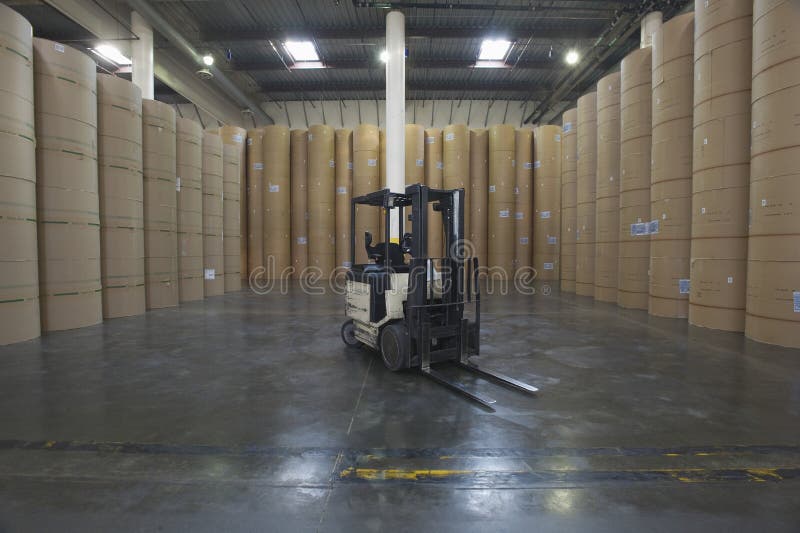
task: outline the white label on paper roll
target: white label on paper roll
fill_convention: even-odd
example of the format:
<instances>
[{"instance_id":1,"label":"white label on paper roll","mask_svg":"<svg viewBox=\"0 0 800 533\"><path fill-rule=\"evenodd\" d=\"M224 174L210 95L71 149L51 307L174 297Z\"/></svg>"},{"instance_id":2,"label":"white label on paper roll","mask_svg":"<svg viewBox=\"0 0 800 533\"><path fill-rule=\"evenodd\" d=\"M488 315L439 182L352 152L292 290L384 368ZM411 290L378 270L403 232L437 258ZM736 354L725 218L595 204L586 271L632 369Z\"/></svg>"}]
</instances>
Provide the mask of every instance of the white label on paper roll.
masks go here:
<instances>
[{"instance_id":1,"label":"white label on paper roll","mask_svg":"<svg viewBox=\"0 0 800 533\"><path fill-rule=\"evenodd\" d=\"M538 161L538 160L534 162L534 168L537 169L541 167L541 161Z\"/></svg>"},{"instance_id":2,"label":"white label on paper roll","mask_svg":"<svg viewBox=\"0 0 800 533\"><path fill-rule=\"evenodd\" d=\"M496 191L496 186L494 185L489 185L488 191L491 193L497 192Z\"/></svg>"},{"instance_id":3,"label":"white label on paper roll","mask_svg":"<svg viewBox=\"0 0 800 533\"><path fill-rule=\"evenodd\" d=\"M353 169L353 165L352 161L348 161L347 166L348 170L352 170Z\"/></svg>"},{"instance_id":4,"label":"white label on paper roll","mask_svg":"<svg viewBox=\"0 0 800 533\"><path fill-rule=\"evenodd\" d=\"M522 237L519 239L521 245L527 245L529 241L528 237Z\"/></svg>"},{"instance_id":5,"label":"white label on paper roll","mask_svg":"<svg viewBox=\"0 0 800 533\"><path fill-rule=\"evenodd\" d=\"M527 170L531 169L533 168L531 163L530 162L527 162L523 163L523 168Z\"/></svg>"},{"instance_id":6,"label":"white label on paper roll","mask_svg":"<svg viewBox=\"0 0 800 533\"><path fill-rule=\"evenodd\" d=\"M515 215L515 219L518 220L523 220L524 218L524 212L516 212Z\"/></svg>"},{"instance_id":7,"label":"white label on paper roll","mask_svg":"<svg viewBox=\"0 0 800 533\"><path fill-rule=\"evenodd\" d=\"M329 160L329 167L331 168L335 168L335 161L333 160Z\"/></svg>"},{"instance_id":8,"label":"white label on paper roll","mask_svg":"<svg viewBox=\"0 0 800 533\"><path fill-rule=\"evenodd\" d=\"M511 160L512 167L515 167L516 165L516 160L514 159Z\"/></svg>"},{"instance_id":9,"label":"white label on paper roll","mask_svg":"<svg viewBox=\"0 0 800 533\"><path fill-rule=\"evenodd\" d=\"M658 234L660 230L660 221L656 219L650 222L647 230L649 234Z\"/></svg>"},{"instance_id":10,"label":"white label on paper roll","mask_svg":"<svg viewBox=\"0 0 800 533\"><path fill-rule=\"evenodd\" d=\"M704 138L703 143L705 145L709 144L708 143L708 138Z\"/></svg>"},{"instance_id":11,"label":"white label on paper roll","mask_svg":"<svg viewBox=\"0 0 800 533\"><path fill-rule=\"evenodd\" d=\"M302 237L297 237L296 242L297 240L297 244L302 245L306 245L308 241L307 242L307 237L301 236Z\"/></svg>"},{"instance_id":12,"label":"white label on paper roll","mask_svg":"<svg viewBox=\"0 0 800 533\"><path fill-rule=\"evenodd\" d=\"M248 137L247 141L247 145L250 146L252 146L253 142L253 139Z\"/></svg>"},{"instance_id":13,"label":"white label on paper roll","mask_svg":"<svg viewBox=\"0 0 800 533\"><path fill-rule=\"evenodd\" d=\"M543 219L549 219L551 216L551 212L549 211L542 211L540 214L540 218Z\"/></svg>"},{"instance_id":14,"label":"white label on paper roll","mask_svg":"<svg viewBox=\"0 0 800 533\"><path fill-rule=\"evenodd\" d=\"M544 270L554 270L554 263L550 262L548 263L544 263Z\"/></svg>"},{"instance_id":15,"label":"white label on paper roll","mask_svg":"<svg viewBox=\"0 0 800 533\"><path fill-rule=\"evenodd\" d=\"M705 214L706 213L706 209L705 207L701 207L700 212L701 214Z\"/></svg>"},{"instance_id":16,"label":"white label on paper roll","mask_svg":"<svg viewBox=\"0 0 800 533\"><path fill-rule=\"evenodd\" d=\"M243 136L240 134L234 134L232 138L234 142L239 143L239 144L243 142Z\"/></svg>"},{"instance_id":17,"label":"white label on paper roll","mask_svg":"<svg viewBox=\"0 0 800 533\"><path fill-rule=\"evenodd\" d=\"M426 137L426 144L434 144L435 142L435 137L433 136L428 136L430 137Z\"/></svg>"},{"instance_id":18,"label":"white label on paper roll","mask_svg":"<svg viewBox=\"0 0 800 533\"><path fill-rule=\"evenodd\" d=\"M649 233L649 223L639 223L631 224L631 236L635 236L648 235Z\"/></svg>"},{"instance_id":19,"label":"white label on paper roll","mask_svg":"<svg viewBox=\"0 0 800 533\"><path fill-rule=\"evenodd\" d=\"M415 162L417 167L423 167L424 165L424 160L422 159L416 159L416 161Z\"/></svg>"},{"instance_id":20,"label":"white label on paper roll","mask_svg":"<svg viewBox=\"0 0 800 533\"><path fill-rule=\"evenodd\" d=\"M563 132L564 134L569 133L572 129L573 126L571 122L566 122L568 123L564 123L563 128Z\"/></svg>"},{"instance_id":21,"label":"white label on paper roll","mask_svg":"<svg viewBox=\"0 0 800 533\"><path fill-rule=\"evenodd\" d=\"M275 193L280 192L280 186L278 185L269 184L269 192L271 193Z\"/></svg>"},{"instance_id":22,"label":"white label on paper roll","mask_svg":"<svg viewBox=\"0 0 800 533\"><path fill-rule=\"evenodd\" d=\"M733 276L728 276L727 279L727 283L729 284L733 284L734 279Z\"/></svg>"},{"instance_id":23,"label":"white label on paper roll","mask_svg":"<svg viewBox=\"0 0 800 533\"><path fill-rule=\"evenodd\" d=\"M63 53L65 52L65 48L63 44L58 43L54 43L54 50L59 53Z\"/></svg>"},{"instance_id":24,"label":"white label on paper roll","mask_svg":"<svg viewBox=\"0 0 800 533\"><path fill-rule=\"evenodd\" d=\"M509 218L510 216L510 211L509 209L499 210L499 217L502 218Z\"/></svg>"},{"instance_id":25,"label":"white label on paper roll","mask_svg":"<svg viewBox=\"0 0 800 533\"><path fill-rule=\"evenodd\" d=\"M436 168L439 169L443 169L443 162L439 161L436 164Z\"/></svg>"},{"instance_id":26,"label":"white label on paper roll","mask_svg":"<svg viewBox=\"0 0 800 533\"><path fill-rule=\"evenodd\" d=\"M253 165L253 169L256 170L263 170L264 166L263 163L254 163Z\"/></svg>"},{"instance_id":27,"label":"white label on paper roll","mask_svg":"<svg viewBox=\"0 0 800 533\"><path fill-rule=\"evenodd\" d=\"M561 134L555 134L554 138L555 142L561 142Z\"/></svg>"},{"instance_id":28,"label":"white label on paper roll","mask_svg":"<svg viewBox=\"0 0 800 533\"><path fill-rule=\"evenodd\" d=\"M455 134L451 132L451 133L446 134L445 139L445 141L451 141L455 139Z\"/></svg>"},{"instance_id":29,"label":"white label on paper roll","mask_svg":"<svg viewBox=\"0 0 800 533\"><path fill-rule=\"evenodd\" d=\"M547 241L548 245L553 245L557 244L557 237L555 236L547 236Z\"/></svg>"},{"instance_id":30,"label":"white label on paper roll","mask_svg":"<svg viewBox=\"0 0 800 533\"><path fill-rule=\"evenodd\" d=\"M176 191L179 192L180 192L181 188L181 179L180 177L176 177Z\"/></svg>"},{"instance_id":31,"label":"white label on paper roll","mask_svg":"<svg viewBox=\"0 0 800 533\"><path fill-rule=\"evenodd\" d=\"M307 135L308 141L312 141L313 139L313 135L312 133L308 133L308 137Z\"/></svg>"},{"instance_id":32,"label":"white label on paper roll","mask_svg":"<svg viewBox=\"0 0 800 533\"><path fill-rule=\"evenodd\" d=\"M519 195L519 187L514 186L514 192L513 190L514 195Z\"/></svg>"},{"instance_id":33,"label":"white label on paper roll","mask_svg":"<svg viewBox=\"0 0 800 533\"><path fill-rule=\"evenodd\" d=\"M347 194L347 187L345 186L339 186L341 187L337 187L336 192L338 194L343 194L341 195Z\"/></svg>"},{"instance_id":34,"label":"white label on paper roll","mask_svg":"<svg viewBox=\"0 0 800 533\"><path fill-rule=\"evenodd\" d=\"M204 279L207 280L214 280L215 278L215 269L204 269Z\"/></svg>"},{"instance_id":35,"label":"white label on paper roll","mask_svg":"<svg viewBox=\"0 0 800 533\"><path fill-rule=\"evenodd\" d=\"M666 213L662 213L662 219L665 220L667 219L667 217Z\"/></svg>"},{"instance_id":36,"label":"white label on paper roll","mask_svg":"<svg viewBox=\"0 0 800 533\"><path fill-rule=\"evenodd\" d=\"M377 166L377 159L368 159L367 162L369 167L373 167Z\"/></svg>"},{"instance_id":37,"label":"white label on paper roll","mask_svg":"<svg viewBox=\"0 0 800 533\"><path fill-rule=\"evenodd\" d=\"M766 199L762 199L761 201L761 205L762 207L766 207L767 205L767 201Z\"/></svg>"},{"instance_id":38,"label":"white label on paper roll","mask_svg":"<svg viewBox=\"0 0 800 533\"><path fill-rule=\"evenodd\" d=\"M689 294L690 290L690 279L680 279L679 282L679 290L680 294Z\"/></svg>"},{"instance_id":39,"label":"white label on paper roll","mask_svg":"<svg viewBox=\"0 0 800 533\"><path fill-rule=\"evenodd\" d=\"M798 313L800 313L800 291L794 291L793 294L793 312Z\"/></svg>"}]
</instances>

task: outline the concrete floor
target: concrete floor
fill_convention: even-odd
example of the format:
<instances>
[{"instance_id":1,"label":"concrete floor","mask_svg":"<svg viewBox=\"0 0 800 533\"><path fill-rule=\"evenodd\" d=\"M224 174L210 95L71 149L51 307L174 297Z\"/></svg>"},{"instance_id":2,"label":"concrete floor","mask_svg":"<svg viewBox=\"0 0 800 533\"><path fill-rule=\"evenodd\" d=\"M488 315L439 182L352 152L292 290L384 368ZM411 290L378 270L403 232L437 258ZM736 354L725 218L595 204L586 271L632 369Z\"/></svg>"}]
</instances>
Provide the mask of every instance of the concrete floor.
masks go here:
<instances>
[{"instance_id":1,"label":"concrete floor","mask_svg":"<svg viewBox=\"0 0 800 533\"><path fill-rule=\"evenodd\" d=\"M569 295L486 296L482 335L484 364L542 388L534 398L459 374L468 385L498 400L493 414L414 373L390 374L372 352L346 349L338 338L344 305L342 296L309 296L292 287L289 295L235 294L0 348L0 531L176 530L189 531L712 531L717 530L800 531L800 352L747 342L742 336L690 328L685 321L660 319Z\"/></svg>"}]
</instances>

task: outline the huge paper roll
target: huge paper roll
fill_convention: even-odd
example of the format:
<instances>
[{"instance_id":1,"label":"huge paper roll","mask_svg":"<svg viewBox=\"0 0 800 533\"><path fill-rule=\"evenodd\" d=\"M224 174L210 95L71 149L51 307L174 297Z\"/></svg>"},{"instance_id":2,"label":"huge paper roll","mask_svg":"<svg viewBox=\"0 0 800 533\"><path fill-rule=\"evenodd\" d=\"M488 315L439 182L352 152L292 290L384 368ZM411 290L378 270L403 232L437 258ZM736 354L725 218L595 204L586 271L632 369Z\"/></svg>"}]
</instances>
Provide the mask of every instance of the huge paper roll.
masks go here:
<instances>
[{"instance_id":1,"label":"huge paper roll","mask_svg":"<svg viewBox=\"0 0 800 533\"><path fill-rule=\"evenodd\" d=\"M534 140L533 129L529 128L516 129L514 147L515 145L515 156L514 219L514 270L518 272L523 271L527 272L532 268L533 254L532 238L533 224L533 150Z\"/></svg>"},{"instance_id":2,"label":"huge paper roll","mask_svg":"<svg viewBox=\"0 0 800 533\"><path fill-rule=\"evenodd\" d=\"M750 173L750 127L752 48L752 2L717 2L709 4L704 1L695 1L694 84L692 233L690 273L689 322L693 325L730 331L743 331L745 323L749 183Z\"/></svg>"},{"instance_id":3,"label":"huge paper roll","mask_svg":"<svg viewBox=\"0 0 800 533\"><path fill-rule=\"evenodd\" d=\"M204 290L205 297L222 295L225 291L224 274L223 224L223 144L220 135L204 131L203 135L202 156L203 224Z\"/></svg>"},{"instance_id":4,"label":"huge paper roll","mask_svg":"<svg viewBox=\"0 0 800 533\"><path fill-rule=\"evenodd\" d=\"M675 17L661 26L653 35L652 60L652 87L653 91L651 193L650 262L649 313L658 316L677 318L688 318L689 279L691 240L693 80L693 60L694 14L689 13Z\"/></svg>"},{"instance_id":5,"label":"huge paper roll","mask_svg":"<svg viewBox=\"0 0 800 533\"><path fill-rule=\"evenodd\" d=\"M335 224L335 131L333 127L324 125L314 125L309 128L308 139L308 234L309 238L308 251L309 266L316 269L315 274L321 274L324 280L330 278L336 265L335 256L336 229Z\"/></svg>"},{"instance_id":6,"label":"huge paper roll","mask_svg":"<svg viewBox=\"0 0 800 533\"><path fill-rule=\"evenodd\" d=\"M577 201L577 108L572 108L563 112L562 123L562 184L561 193L562 215L561 244L561 263L560 268L561 290L568 293L575 293Z\"/></svg>"},{"instance_id":7,"label":"huge paper roll","mask_svg":"<svg viewBox=\"0 0 800 533\"><path fill-rule=\"evenodd\" d=\"M288 279L292 265L291 254L291 195L290 172L290 132L287 127L274 125L264 128L262 148L264 163L263 180L264 184L263 191L264 217L263 221L265 274L266 279Z\"/></svg>"},{"instance_id":8,"label":"huge paper roll","mask_svg":"<svg viewBox=\"0 0 800 533\"><path fill-rule=\"evenodd\" d=\"M353 185L353 131L348 129L340 129L335 131L336 197L335 201L336 249L336 264L339 269L348 268L353 265L351 263L350 244L351 204Z\"/></svg>"},{"instance_id":9,"label":"huge paper roll","mask_svg":"<svg viewBox=\"0 0 800 533\"><path fill-rule=\"evenodd\" d=\"M488 245L487 241L488 225L488 188L489 166L488 147L489 143L488 130L484 129L475 129L470 131L470 225L469 230L470 248L473 256L477 257L481 267L487 267L487 255Z\"/></svg>"},{"instance_id":10,"label":"huge paper roll","mask_svg":"<svg viewBox=\"0 0 800 533\"><path fill-rule=\"evenodd\" d=\"M264 237L264 203L263 178L264 170L263 147L263 136L264 130L260 128L247 130L246 152L247 156L246 165L247 187L247 251L247 275L248 279L259 269L264 266L264 251L263 247ZM245 202L245 197L240 200Z\"/></svg>"},{"instance_id":11,"label":"huge paper roll","mask_svg":"<svg viewBox=\"0 0 800 533\"><path fill-rule=\"evenodd\" d=\"M308 233L307 174L308 136L307 130L297 130L290 131L291 181L291 253L294 279L299 279L307 275L308 259Z\"/></svg>"},{"instance_id":12,"label":"huge paper roll","mask_svg":"<svg viewBox=\"0 0 800 533\"><path fill-rule=\"evenodd\" d=\"M434 189L443 189L443 161L442 130L437 128L425 129L425 185ZM434 205L430 204L428 222L428 257L438 258L443 256L443 224L441 213L433 210Z\"/></svg>"},{"instance_id":13,"label":"huge paper roll","mask_svg":"<svg viewBox=\"0 0 800 533\"><path fill-rule=\"evenodd\" d=\"M141 91L136 85L124 79L105 74L97 74L98 105L98 170L100 201L101 276L103 289L102 297L104 318L114 318L145 313L145 266L143 200L142 105Z\"/></svg>"},{"instance_id":14,"label":"huge paper roll","mask_svg":"<svg viewBox=\"0 0 800 533\"><path fill-rule=\"evenodd\" d=\"M597 93L593 92L578 98L577 141L578 160L577 169L577 217L576 240L576 294L584 296L594 296L595 245L596 237L596 189L597 121Z\"/></svg>"},{"instance_id":15,"label":"huge paper roll","mask_svg":"<svg viewBox=\"0 0 800 533\"><path fill-rule=\"evenodd\" d=\"M488 256L487 263L491 275L498 278L507 279L513 276L515 248L514 240L515 228L514 224L515 200L514 189L516 181L515 168L515 131L512 125L496 125L489 128L489 174L488 197Z\"/></svg>"},{"instance_id":16,"label":"huge paper roll","mask_svg":"<svg viewBox=\"0 0 800 533\"><path fill-rule=\"evenodd\" d=\"M463 234L465 239L469 237L471 192L470 185L470 135L468 127L464 124L447 125L443 131L443 188L448 190L457 189L464 189L465 193L464 204L464 229Z\"/></svg>"},{"instance_id":17,"label":"huge paper roll","mask_svg":"<svg viewBox=\"0 0 800 533\"><path fill-rule=\"evenodd\" d=\"M179 295L180 302L198 301L204 299L203 254L203 191L202 187L203 137L202 127L198 122L184 118L178 118L176 122L177 142L176 147L177 187L178 261Z\"/></svg>"},{"instance_id":18,"label":"huge paper roll","mask_svg":"<svg viewBox=\"0 0 800 533\"><path fill-rule=\"evenodd\" d=\"M5 5L0 5L0 76L0 129L7 134L0 135L0 197L4 198L0 206L0 279L4 280L0 289L0 346L40 336L39 278L38 271L36 193L36 143L35 139L33 50L31 25L20 15Z\"/></svg>"},{"instance_id":19,"label":"huge paper roll","mask_svg":"<svg viewBox=\"0 0 800 533\"><path fill-rule=\"evenodd\" d=\"M39 38L33 40L34 51L36 136L37 208L41 327L46 332L88 326L102 322L102 314L97 155L97 108L95 63L86 55L68 46Z\"/></svg>"},{"instance_id":20,"label":"huge paper roll","mask_svg":"<svg viewBox=\"0 0 800 533\"><path fill-rule=\"evenodd\" d=\"M380 166L379 161L380 135L377 126L366 124L360 124L353 133L353 197L362 196L380 190ZM368 231L374 236L374 242L383 242L378 235L380 227L380 210L375 207L360 205L356 207L355 236L355 256L356 264L367 264L368 260L365 248L364 234Z\"/></svg>"},{"instance_id":21,"label":"huge paper roll","mask_svg":"<svg viewBox=\"0 0 800 533\"><path fill-rule=\"evenodd\" d=\"M241 213L240 205L241 153L238 146L223 143L223 239L224 261L224 292L233 292L241 290L241 223L240 219Z\"/></svg>"},{"instance_id":22,"label":"huge paper roll","mask_svg":"<svg viewBox=\"0 0 800 533\"><path fill-rule=\"evenodd\" d=\"M238 195L240 199L239 205L240 213L238 218L240 227L237 231L239 236L240 256L240 263L239 274L243 281L247 280L248 274L246 268L241 268L248 264L247 253L247 239L241 238L241 236L248 236L248 231L247 224L248 220L246 196L247 181L245 161L246 163L246 145L247 131L241 127L231 126L223 126L219 128L219 134L222 138L223 144L235 146L238 151L240 164L239 173L239 191Z\"/></svg>"},{"instance_id":23,"label":"huge paper roll","mask_svg":"<svg viewBox=\"0 0 800 533\"><path fill-rule=\"evenodd\" d=\"M561 189L562 133L561 127L553 125L538 126L534 131L533 192L533 267L536 271L536 280L551 282L558 281L560 276L559 250L561 227Z\"/></svg>"}]
</instances>

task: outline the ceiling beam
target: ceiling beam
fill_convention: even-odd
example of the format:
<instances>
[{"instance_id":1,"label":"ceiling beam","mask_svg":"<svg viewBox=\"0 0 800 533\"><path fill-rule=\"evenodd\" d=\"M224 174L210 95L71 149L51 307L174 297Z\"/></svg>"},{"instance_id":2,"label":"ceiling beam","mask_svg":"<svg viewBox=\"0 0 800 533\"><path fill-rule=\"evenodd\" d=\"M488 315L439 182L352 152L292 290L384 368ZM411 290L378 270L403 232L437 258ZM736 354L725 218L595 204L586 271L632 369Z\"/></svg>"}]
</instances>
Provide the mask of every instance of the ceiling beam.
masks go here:
<instances>
[{"instance_id":1,"label":"ceiling beam","mask_svg":"<svg viewBox=\"0 0 800 533\"><path fill-rule=\"evenodd\" d=\"M361 27L335 28L307 28L254 30L247 28L232 30L224 30L208 28L199 30L199 40L204 44L256 41L283 41L289 39L342 40L381 39L385 38L385 28L381 27L365 28ZM597 37L599 33L596 23L589 26L582 25L565 28L548 28L536 27L511 29L486 27L482 28L455 28L415 27L411 25L406 29L406 37L410 39L419 38L445 38L464 39L481 38L485 35L497 34L512 40L527 39L531 37L545 39L587 39Z\"/></svg>"},{"instance_id":2,"label":"ceiling beam","mask_svg":"<svg viewBox=\"0 0 800 533\"><path fill-rule=\"evenodd\" d=\"M454 81L420 81L407 81L407 91L424 91L428 92L445 91L512 92L526 92L532 95L532 99L542 98L547 96L551 90L550 86L537 85L530 82L476 82ZM338 92L382 92L386 89L384 80L375 80L362 82L330 82L308 81L270 82L260 84L260 89L266 93L298 93L298 98L303 93Z\"/></svg>"},{"instance_id":3,"label":"ceiling beam","mask_svg":"<svg viewBox=\"0 0 800 533\"><path fill-rule=\"evenodd\" d=\"M422 69L426 68L441 69L459 69L482 68L476 66L475 60L450 59L409 59L406 63L408 69ZM384 64L378 61L365 59L340 59L324 61L324 69L368 69L373 68L384 69ZM283 63L275 61L261 61L257 62L239 62L231 64L232 70L249 72L278 71L285 71L286 67ZM532 60L522 60L514 64L508 64L498 68L502 70L512 68L526 70L561 70L565 68L560 61ZM290 70L294 70L290 65ZM300 68L295 70L304 70Z\"/></svg>"}]
</instances>

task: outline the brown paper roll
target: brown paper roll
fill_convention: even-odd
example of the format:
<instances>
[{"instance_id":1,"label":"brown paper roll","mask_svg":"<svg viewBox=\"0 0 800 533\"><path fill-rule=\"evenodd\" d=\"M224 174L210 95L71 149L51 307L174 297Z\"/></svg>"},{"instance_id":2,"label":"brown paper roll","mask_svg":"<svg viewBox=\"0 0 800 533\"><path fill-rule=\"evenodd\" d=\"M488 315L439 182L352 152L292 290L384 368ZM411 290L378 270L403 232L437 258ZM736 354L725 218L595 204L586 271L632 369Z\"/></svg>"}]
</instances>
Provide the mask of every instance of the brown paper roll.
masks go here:
<instances>
[{"instance_id":1,"label":"brown paper roll","mask_svg":"<svg viewBox=\"0 0 800 533\"><path fill-rule=\"evenodd\" d=\"M514 268L515 244L514 238L515 230L515 201L514 188L516 183L515 160L515 131L512 125L496 125L489 129L488 241L488 257L487 264L492 274L507 279L513 276Z\"/></svg>"},{"instance_id":2,"label":"brown paper roll","mask_svg":"<svg viewBox=\"0 0 800 533\"><path fill-rule=\"evenodd\" d=\"M348 129L340 129L335 131L335 159L336 195L335 199L336 251L336 262L337 268L349 268L352 264L350 250L350 240L351 204L353 181L353 159L352 155L353 145L353 131Z\"/></svg>"},{"instance_id":3,"label":"brown paper roll","mask_svg":"<svg viewBox=\"0 0 800 533\"><path fill-rule=\"evenodd\" d=\"M308 130L290 130L291 181L291 253L294 279L299 279L307 274L308 260L308 232L307 177Z\"/></svg>"},{"instance_id":4,"label":"brown paper roll","mask_svg":"<svg viewBox=\"0 0 800 533\"><path fill-rule=\"evenodd\" d=\"M480 267L487 267L487 257L488 245L487 241L488 225L488 178L489 168L488 147L489 143L488 130L484 129L475 129L470 131L470 228L469 226L472 255L478 258Z\"/></svg>"},{"instance_id":5,"label":"brown paper roll","mask_svg":"<svg viewBox=\"0 0 800 533\"><path fill-rule=\"evenodd\" d=\"M470 230L470 202L471 198L470 177L470 136L468 127L463 124L445 126L443 133L443 188L449 190L462 188L465 192L464 205L464 239L468 238Z\"/></svg>"},{"instance_id":6,"label":"brown paper roll","mask_svg":"<svg viewBox=\"0 0 800 533\"><path fill-rule=\"evenodd\" d=\"M145 270L143 200L142 113L141 91L138 87L124 79L104 74L97 74L98 105L98 171L100 198L101 275L103 290L102 297L104 318L114 318L145 313Z\"/></svg>"},{"instance_id":7,"label":"brown paper roll","mask_svg":"<svg viewBox=\"0 0 800 533\"><path fill-rule=\"evenodd\" d=\"M223 220L223 144L219 135L207 132L203 133L202 143L203 234L204 280L204 297L221 295L225 293L224 269L223 232L224 225Z\"/></svg>"},{"instance_id":8,"label":"brown paper roll","mask_svg":"<svg viewBox=\"0 0 800 533\"><path fill-rule=\"evenodd\" d=\"M533 267L533 234L533 155L534 137L532 128L522 128L515 131L515 176L514 199L515 204L514 215L514 247L515 251L514 264L514 270L529 269Z\"/></svg>"},{"instance_id":9,"label":"brown paper roll","mask_svg":"<svg viewBox=\"0 0 800 533\"><path fill-rule=\"evenodd\" d=\"M429 188L442 189L444 185L443 178L443 171L444 165L443 160L442 131L436 127L424 130L425 138L425 183ZM432 205L429 205L428 257L438 258L443 256L443 224L441 213L434 211Z\"/></svg>"},{"instance_id":10,"label":"brown paper roll","mask_svg":"<svg viewBox=\"0 0 800 533\"><path fill-rule=\"evenodd\" d=\"M231 126L223 126L219 128L219 134L222 138L223 144L235 146L238 149L240 165L239 171L240 173L238 182L240 187L238 197L240 198L239 207L240 211L239 218L240 228L237 232L239 236L240 256L240 263L239 273L242 281L246 282L248 276L247 269L241 267L248 265L247 252L247 239L241 238L241 236L248 236L248 231L247 224L248 220L246 196L247 190L246 157L246 147L247 131L241 127Z\"/></svg>"},{"instance_id":11,"label":"brown paper roll","mask_svg":"<svg viewBox=\"0 0 800 533\"><path fill-rule=\"evenodd\" d=\"M180 302L198 301L204 299L203 254L203 190L202 186L203 134L201 125L195 121L179 117L176 121L177 142L176 151L176 162L178 179L177 192L178 269L179 281L179 296Z\"/></svg>"},{"instance_id":12,"label":"brown paper roll","mask_svg":"<svg viewBox=\"0 0 800 533\"><path fill-rule=\"evenodd\" d=\"M380 134L377 126L366 124L360 124L353 133L353 196L356 197L380 190ZM373 234L374 242L382 242L383 239L379 237L380 223L380 210L374 207L361 205L356 207L355 240L355 255L357 264L367 264L368 260L365 249L364 236L366 230Z\"/></svg>"},{"instance_id":13,"label":"brown paper roll","mask_svg":"<svg viewBox=\"0 0 800 533\"><path fill-rule=\"evenodd\" d=\"M577 108L572 108L563 112L562 123L562 188L561 192L562 214L561 243L561 261L560 268L561 290L568 293L575 293L576 244L577 202Z\"/></svg>"},{"instance_id":14,"label":"brown paper roll","mask_svg":"<svg viewBox=\"0 0 800 533\"><path fill-rule=\"evenodd\" d=\"M265 279L288 279L292 265L291 256L291 196L290 173L290 131L286 126L266 126L263 133L262 154L264 163L263 176L263 203L264 207L263 230L263 252L266 271Z\"/></svg>"},{"instance_id":15,"label":"brown paper roll","mask_svg":"<svg viewBox=\"0 0 800 533\"><path fill-rule=\"evenodd\" d=\"M335 131L332 126L314 125L309 128L308 137L308 231L309 235L308 254L309 266L318 269L324 279L330 278L336 265L335 189Z\"/></svg>"},{"instance_id":16,"label":"brown paper roll","mask_svg":"<svg viewBox=\"0 0 800 533\"><path fill-rule=\"evenodd\" d=\"M658 231L651 222L649 313L657 316L684 318L688 316L691 234L692 157L693 83L693 59L694 13L689 13L675 17L660 27L653 35L652 66L653 109L652 122L651 221L657 221Z\"/></svg>"},{"instance_id":17,"label":"brown paper roll","mask_svg":"<svg viewBox=\"0 0 800 533\"><path fill-rule=\"evenodd\" d=\"M36 143L35 139L33 50L31 25L20 15L4 5L0 5L0 77L0 131L8 133L0 136L0 195L3 199L0 209L0 279L4 279L0 292L0 346L34 338L40 335L39 279L38 272L36 193Z\"/></svg>"},{"instance_id":18,"label":"brown paper roll","mask_svg":"<svg viewBox=\"0 0 800 533\"><path fill-rule=\"evenodd\" d=\"M578 162L577 167L577 216L576 239L576 294L584 296L594 296L595 245L596 239L596 168L597 145L597 93L593 92L578 98L577 141Z\"/></svg>"},{"instance_id":19,"label":"brown paper roll","mask_svg":"<svg viewBox=\"0 0 800 533\"><path fill-rule=\"evenodd\" d=\"M651 112L651 48L635 50L622 60L620 86L620 180L619 189L620 217L618 283L617 304L623 308L647 309L649 296L649 277L650 239L646 229L650 216L650 186L651 136L652 129Z\"/></svg>"},{"instance_id":20,"label":"brown paper roll","mask_svg":"<svg viewBox=\"0 0 800 533\"><path fill-rule=\"evenodd\" d=\"M533 178L534 182L533 193L533 267L537 273L537 280L550 282L559 280L560 276L559 248L561 237L561 180L562 148L562 127L553 125L538 126L534 131Z\"/></svg>"},{"instance_id":21,"label":"brown paper roll","mask_svg":"<svg viewBox=\"0 0 800 533\"><path fill-rule=\"evenodd\" d=\"M423 184L425 177L424 159L425 147L425 143L424 126L416 124L407 124L405 127L405 181L406 185Z\"/></svg>"},{"instance_id":22,"label":"brown paper roll","mask_svg":"<svg viewBox=\"0 0 800 533\"><path fill-rule=\"evenodd\" d=\"M237 145L223 144L223 239L224 261L224 284L225 292L233 292L240 291L242 287L241 280L241 236L240 232L241 226L240 218L241 214L240 204L241 152Z\"/></svg>"},{"instance_id":23,"label":"brown paper roll","mask_svg":"<svg viewBox=\"0 0 800 533\"><path fill-rule=\"evenodd\" d=\"M755 340L800 349L800 291L797 274L800 268L800 149L797 145L799 127L796 119L800 112L800 35L797 31L800 15L794 2L756 0L753 6L753 37L750 196L751 217L749 231L745 335Z\"/></svg>"}]
</instances>

